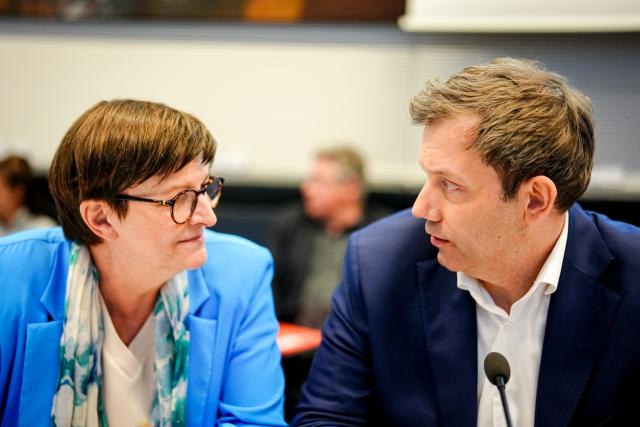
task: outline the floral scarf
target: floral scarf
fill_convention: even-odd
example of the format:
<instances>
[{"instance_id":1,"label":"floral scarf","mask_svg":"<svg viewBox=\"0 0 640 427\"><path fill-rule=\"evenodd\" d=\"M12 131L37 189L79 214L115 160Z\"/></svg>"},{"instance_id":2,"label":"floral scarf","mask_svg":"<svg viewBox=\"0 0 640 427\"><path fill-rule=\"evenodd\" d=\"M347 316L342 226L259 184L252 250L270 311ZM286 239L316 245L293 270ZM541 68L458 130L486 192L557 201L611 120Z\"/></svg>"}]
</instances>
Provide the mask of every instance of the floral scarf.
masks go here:
<instances>
[{"instance_id":1,"label":"floral scarf","mask_svg":"<svg viewBox=\"0 0 640 427\"><path fill-rule=\"evenodd\" d=\"M63 332L60 343L60 368L57 392L54 397L52 412L53 425L57 427L83 427L91 425L107 427L107 417L102 399L102 347L104 339L104 330L99 299L99 275L92 262L89 249L74 243L71 248L65 303L65 318ZM155 359L154 366L156 385L150 418L152 425L159 427L186 425L186 398L188 363L189 333L184 323L188 314L187 272L183 272L170 279L159 293L153 312L155 323Z\"/></svg>"}]
</instances>

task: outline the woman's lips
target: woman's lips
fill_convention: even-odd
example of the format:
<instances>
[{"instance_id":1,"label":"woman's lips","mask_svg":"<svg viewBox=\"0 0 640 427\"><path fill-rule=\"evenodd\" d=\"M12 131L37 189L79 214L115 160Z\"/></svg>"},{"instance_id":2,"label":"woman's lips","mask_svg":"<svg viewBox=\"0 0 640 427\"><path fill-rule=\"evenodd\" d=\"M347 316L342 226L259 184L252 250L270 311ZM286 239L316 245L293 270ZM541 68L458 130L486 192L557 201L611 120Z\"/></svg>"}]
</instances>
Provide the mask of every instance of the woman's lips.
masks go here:
<instances>
[{"instance_id":1,"label":"woman's lips","mask_svg":"<svg viewBox=\"0 0 640 427\"><path fill-rule=\"evenodd\" d=\"M194 243L199 242L203 240L203 234L201 234L185 239L181 240L180 243Z\"/></svg>"}]
</instances>

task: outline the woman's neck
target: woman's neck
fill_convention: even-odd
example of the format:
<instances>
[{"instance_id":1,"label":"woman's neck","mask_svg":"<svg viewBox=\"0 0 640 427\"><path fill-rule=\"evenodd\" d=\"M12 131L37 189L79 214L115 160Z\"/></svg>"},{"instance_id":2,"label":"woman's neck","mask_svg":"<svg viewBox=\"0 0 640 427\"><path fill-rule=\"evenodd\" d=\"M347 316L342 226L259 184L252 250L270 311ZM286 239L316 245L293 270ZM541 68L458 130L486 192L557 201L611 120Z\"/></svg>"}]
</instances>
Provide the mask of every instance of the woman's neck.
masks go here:
<instances>
[{"instance_id":1,"label":"woman's neck","mask_svg":"<svg viewBox=\"0 0 640 427\"><path fill-rule=\"evenodd\" d=\"M159 291L168 278L164 279L156 277L152 274L147 274L139 268L132 268L133 260L126 262L113 255L105 245L90 246L90 250L94 264L99 273L99 288L115 329L122 341L127 345L133 340L144 324L154 308Z\"/></svg>"},{"instance_id":2,"label":"woman's neck","mask_svg":"<svg viewBox=\"0 0 640 427\"><path fill-rule=\"evenodd\" d=\"M100 287L100 291L114 327L118 335L125 345L129 345L137 335L153 311L157 297L157 292L135 297L124 295L124 300L122 292L115 291L109 286L103 285L101 282Z\"/></svg>"}]
</instances>

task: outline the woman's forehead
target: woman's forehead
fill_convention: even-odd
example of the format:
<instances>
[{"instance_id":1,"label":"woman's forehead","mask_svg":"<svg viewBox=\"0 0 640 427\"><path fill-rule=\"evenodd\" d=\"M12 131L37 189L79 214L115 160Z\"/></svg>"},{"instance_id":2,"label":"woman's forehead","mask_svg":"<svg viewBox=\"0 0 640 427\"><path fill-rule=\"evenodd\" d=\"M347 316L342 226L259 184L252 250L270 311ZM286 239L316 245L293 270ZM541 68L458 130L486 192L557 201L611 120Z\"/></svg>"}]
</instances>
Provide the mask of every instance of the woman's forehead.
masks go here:
<instances>
[{"instance_id":1,"label":"woman's forehead","mask_svg":"<svg viewBox=\"0 0 640 427\"><path fill-rule=\"evenodd\" d=\"M175 172L165 175L155 175L131 187L132 188L143 188L149 191L170 191L175 190L180 191L186 187L196 187L202 183L210 174L211 164L202 164L200 157L188 163L182 168Z\"/></svg>"}]
</instances>

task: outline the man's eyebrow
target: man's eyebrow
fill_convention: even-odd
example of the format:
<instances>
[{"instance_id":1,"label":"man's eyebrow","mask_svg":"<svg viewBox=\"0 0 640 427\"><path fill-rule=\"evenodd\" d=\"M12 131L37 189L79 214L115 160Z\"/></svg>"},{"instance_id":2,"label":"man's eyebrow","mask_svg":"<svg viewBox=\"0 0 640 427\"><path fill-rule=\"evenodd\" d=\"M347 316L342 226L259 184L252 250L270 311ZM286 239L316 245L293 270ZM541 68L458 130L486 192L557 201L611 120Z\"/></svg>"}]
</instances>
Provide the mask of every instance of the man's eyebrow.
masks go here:
<instances>
[{"instance_id":1,"label":"man's eyebrow","mask_svg":"<svg viewBox=\"0 0 640 427\"><path fill-rule=\"evenodd\" d=\"M465 177L462 175L448 169L438 169L433 172L434 174L442 176L453 179L455 181L464 181Z\"/></svg>"},{"instance_id":2,"label":"man's eyebrow","mask_svg":"<svg viewBox=\"0 0 640 427\"><path fill-rule=\"evenodd\" d=\"M423 171L429 175L436 176L441 176L452 179L457 182L462 182L465 180L464 176L445 168L438 168L427 170L422 163L418 161L419 166Z\"/></svg>"}]
</instances>

